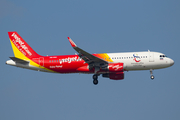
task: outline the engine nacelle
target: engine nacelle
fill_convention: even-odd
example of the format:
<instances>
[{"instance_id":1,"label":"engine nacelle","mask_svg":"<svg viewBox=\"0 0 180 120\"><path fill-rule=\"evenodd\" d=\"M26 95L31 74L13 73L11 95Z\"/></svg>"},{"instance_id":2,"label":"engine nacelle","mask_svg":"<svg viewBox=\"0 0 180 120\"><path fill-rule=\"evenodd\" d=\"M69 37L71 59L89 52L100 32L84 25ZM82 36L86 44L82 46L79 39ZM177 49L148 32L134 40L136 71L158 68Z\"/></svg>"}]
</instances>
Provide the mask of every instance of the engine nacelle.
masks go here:
<instances>
[{"instance_id":1,"label":"engine nacelle","mask_svg":"<svg viewBox=\"0 0 180 120\"><path fill-rule=\"evenodd\" d=\"M102 65L99 71L97 72L103 72L108 73L106 72L111 73L123 72L124 70L124 64L122 63L110 63L108 64ZM79 72L94 72L95 68L94 70L94 66L86 65L81 67L80 67L76 70Z\"/></svg>"},{"instance_id":2,"label":"engine nacelle","mask_svg":"<svg viewBox=\"0 0 180 120\"><path fill-rule=\"evenodd\" d=\"M111 72L123 72L124 71L123 68L123 63L109 63L108 66L108 71Z\"/></svg>"},{"instance_id":3,"label":"engine nacelle","mask_svg":"<svg viewBox=\"0 0 180 120\"><path fill-rule=\"evenodd\" d=\"M102 74L103 77L106 77L110 79L116 80L120 80L124 79L124 72L119 72L115 73L110 73Z\"/></svg>"}]
</instances>

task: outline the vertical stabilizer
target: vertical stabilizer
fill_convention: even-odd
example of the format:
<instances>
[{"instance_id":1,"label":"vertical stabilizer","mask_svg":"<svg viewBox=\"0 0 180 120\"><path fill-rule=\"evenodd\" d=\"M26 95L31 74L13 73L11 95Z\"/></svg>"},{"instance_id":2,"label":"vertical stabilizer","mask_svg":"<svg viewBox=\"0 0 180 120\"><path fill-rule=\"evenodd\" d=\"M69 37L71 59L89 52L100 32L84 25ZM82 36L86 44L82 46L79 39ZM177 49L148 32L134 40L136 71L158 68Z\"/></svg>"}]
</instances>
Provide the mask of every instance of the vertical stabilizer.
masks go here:
<instances>
[{"instance_id":1,"label":"vertical stabilizer","mask_svg":"<svg viewBox=\"0 0 180 120\"><path fill-rule=\"evenodd\" d=\"M40 56L41 55L39 55L29 46L17 32L8 32L8 33L12 47L14 54L15 57L17 58L24 59L28 59L26 58L32 59L32 58Z\"/></svg>"}]
</instances>

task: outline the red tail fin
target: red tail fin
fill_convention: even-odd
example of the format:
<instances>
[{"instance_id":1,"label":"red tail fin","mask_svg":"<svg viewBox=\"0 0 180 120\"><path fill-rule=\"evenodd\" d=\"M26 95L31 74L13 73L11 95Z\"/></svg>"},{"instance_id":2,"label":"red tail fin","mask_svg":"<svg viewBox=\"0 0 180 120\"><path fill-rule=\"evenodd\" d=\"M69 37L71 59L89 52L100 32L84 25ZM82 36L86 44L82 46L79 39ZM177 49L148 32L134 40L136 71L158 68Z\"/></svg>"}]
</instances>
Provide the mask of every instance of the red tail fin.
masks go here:
<instances>
[{"instance_id":1,"label":"red tail fin","mask_svg":"<svg viewBox=\"0 0 180 120\"><path fill-rule=\"evenodd\" d=\"M15 57L19 58L23 58L21 57L25 56L30 59L34 57L37 57L41 55L39 55L29 46L17 32L8 32L11 43Z\"/></svg>"}]
</instances>

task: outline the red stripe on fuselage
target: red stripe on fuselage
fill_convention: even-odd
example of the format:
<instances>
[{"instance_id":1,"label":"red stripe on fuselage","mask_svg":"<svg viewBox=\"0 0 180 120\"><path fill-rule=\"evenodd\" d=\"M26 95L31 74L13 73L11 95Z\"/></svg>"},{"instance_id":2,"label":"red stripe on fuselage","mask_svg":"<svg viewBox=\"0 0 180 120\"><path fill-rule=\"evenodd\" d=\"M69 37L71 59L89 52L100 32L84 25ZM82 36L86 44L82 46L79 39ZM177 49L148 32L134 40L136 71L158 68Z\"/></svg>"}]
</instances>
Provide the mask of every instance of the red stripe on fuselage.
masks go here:
<instances>
[{"instance_id":1,"label":"red stripe on fuselage","mask_svg":"<svg viewBox=\"0 0 180 120\"><path fill-rule=\"evenodd\" d=\"M81 59L80 58L78 55L64 55L62 56L48 56L44 57L44 67L54 71L56 72L63 73L74 73L79 72L76 70L80 67L88 65L87 63L86 63ZM37 60L36 62L38 62Z\"/></svg>"},{"instance_id":2,"label":"red stripe on fuselage","mask_svg":"<svg viewBox=\"0 0 180 120\"><path fill-rule=\"evenodd\" d=\"M89 71L88 64L77 55L63 55L61 56L44 56L40 58L33 58L32 60L36 63L40 65L40 66L43 65L43 67L44 67L55 72L62 73L94 73L94 69L90 70ZM108 72L100 69L99 73L106 73Z\"/></svg>"},{"instance_id":3,"label":"red stripe on fuselage","mask_svg":"<svg viewBox=\"0 0 180 120\"><path fill-rule=\"evenodd\" d=\"M55 72L62 73L94 73L94 69L90 70L89 71L88 64L86 62L77 55L62 55L58 56L43 56L36 58L31 59L36 63L39 64L39 65L44 67ZM108 71L105 71L100 69L99 73L108 73Z\"/></svg>"}]
</instances>

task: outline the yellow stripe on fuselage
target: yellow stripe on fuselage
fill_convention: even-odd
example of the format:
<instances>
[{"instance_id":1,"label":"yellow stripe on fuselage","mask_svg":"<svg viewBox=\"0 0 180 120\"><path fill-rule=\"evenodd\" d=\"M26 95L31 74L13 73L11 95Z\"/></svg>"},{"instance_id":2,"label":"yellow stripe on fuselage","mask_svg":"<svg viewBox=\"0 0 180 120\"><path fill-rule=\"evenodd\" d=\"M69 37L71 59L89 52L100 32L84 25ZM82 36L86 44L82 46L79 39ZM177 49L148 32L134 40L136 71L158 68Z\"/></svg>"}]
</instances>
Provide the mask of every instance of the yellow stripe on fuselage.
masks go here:
<instances>
[{"instance_id":1,"label":"yellow stripe on fuselage","mask_svg":"<svg viewBox=\"0 0 180 120\"><path fill-rule=\"evenodd\" d=\"M113 61L109 56L107 53L102 53L97 55L101 56L100 57L109 62L113 62Z\"/></svg>"}]
</instances>

